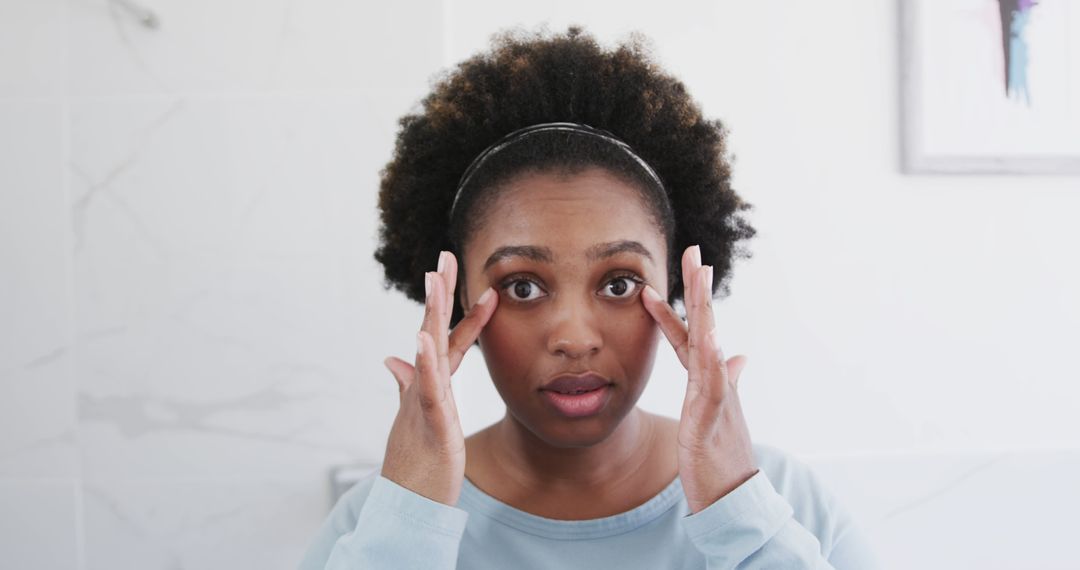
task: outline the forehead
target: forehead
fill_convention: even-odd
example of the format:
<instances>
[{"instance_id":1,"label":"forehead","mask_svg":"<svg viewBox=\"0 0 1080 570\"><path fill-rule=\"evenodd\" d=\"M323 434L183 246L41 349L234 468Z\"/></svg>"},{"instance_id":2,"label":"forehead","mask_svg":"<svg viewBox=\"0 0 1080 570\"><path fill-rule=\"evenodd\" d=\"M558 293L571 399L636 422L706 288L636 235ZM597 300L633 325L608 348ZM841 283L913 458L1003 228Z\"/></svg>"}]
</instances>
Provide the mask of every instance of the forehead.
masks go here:
<instances>
[{"instance_id":1,"label":"forehead","mask_svg":"<svg viewBox=\"0 0 1080 570\"><path fill-rule=\"evenodd\" d=\"M643 243L652 251L654 258L664 254L659 248L663 242L661 231L637 189L601 168L591 168L576 174L528 173L510 182L490 207L483 223L471 237L468 249L483 256L502 246L541 244L553 250L557 256L583 254L597 243L631 240Z\"/></svg>"}]
</instances>

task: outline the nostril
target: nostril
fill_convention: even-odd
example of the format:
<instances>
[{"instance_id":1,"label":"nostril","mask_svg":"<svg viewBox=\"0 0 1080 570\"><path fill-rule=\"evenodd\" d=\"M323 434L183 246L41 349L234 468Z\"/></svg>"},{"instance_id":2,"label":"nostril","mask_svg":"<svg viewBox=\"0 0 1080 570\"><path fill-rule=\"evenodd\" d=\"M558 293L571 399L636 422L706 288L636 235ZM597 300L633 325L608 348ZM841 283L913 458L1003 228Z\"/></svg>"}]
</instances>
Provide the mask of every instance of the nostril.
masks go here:
<instances>
[{"instance_id":1,"label":"nostril","mask_svg":"<svg viewBox=\"0 0 1080 570\"><path fill-rule=\"evenodd\" d=\"M596 352L603 346L602 337L596 327L594 322L587 318L583 318L579 315L559 319L558 323L547 333L549 352L570 357L579 357Z\"/></svg>"},{"instance_id":2,"label":"nostril","mask_svg":"<svg viewBox=\"0 0 1080 570\"><path fill-rule=\"evenodd\" d=\"M600 344L596 342L566 341L564 340L555 343L552 347L552 352L561 355L573 358L578 358L590 354L594 354L600 350Z\"/></svg>"}]
</instances>

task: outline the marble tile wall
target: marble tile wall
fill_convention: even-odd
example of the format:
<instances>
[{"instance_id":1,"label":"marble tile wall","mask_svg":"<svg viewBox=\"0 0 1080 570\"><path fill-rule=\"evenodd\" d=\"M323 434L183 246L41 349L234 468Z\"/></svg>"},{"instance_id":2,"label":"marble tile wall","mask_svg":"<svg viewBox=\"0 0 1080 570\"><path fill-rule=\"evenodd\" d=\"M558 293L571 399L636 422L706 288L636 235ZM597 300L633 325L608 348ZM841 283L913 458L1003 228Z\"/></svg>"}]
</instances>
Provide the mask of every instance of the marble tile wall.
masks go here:
<instances>
[{"instance_id":1,"label":"marble tile wall","mask_svg":"<svg viewBox=\"0 0 1080 570\"><path fill-rule=\"evenodd\" d=\"M332 1L0 0L0 568L68 569L293 568L329 508L332 467L379 460L396 406L396 386L381 366L383 356L408 354L422 309L382 287L374 251L378 170L390 157L398 117L413 109L439 71L483 47L493 30L513 24L582 22L607 41L637 27L653 37L658 53L712 112L730 120L740 189L758 206L756 258L737 267L733 296L717 308L729 353L749 353L744 403L754 436L804 456L847 499L894 568L1079 568L1068 547L1080 498L1080 439L1075 366L1067 359L1080 322L1080 268L1070 250L1080 236L1069 223L1080 202L1075 179L1025 179L1025 202L1015 202L1016 180L909 180L896 174L894 11L889 1L850 3L825 9L783 1L741 6L708 3L544 2L518 6L458 0L363 3ZM498 418L502 411L478 355L470 354L457 377L461 414L468 433ZM641 405L677 416L682 389L677 361L665 352ZM810 69L828 59L844 65Z\"/></svg>"}]
</instances>

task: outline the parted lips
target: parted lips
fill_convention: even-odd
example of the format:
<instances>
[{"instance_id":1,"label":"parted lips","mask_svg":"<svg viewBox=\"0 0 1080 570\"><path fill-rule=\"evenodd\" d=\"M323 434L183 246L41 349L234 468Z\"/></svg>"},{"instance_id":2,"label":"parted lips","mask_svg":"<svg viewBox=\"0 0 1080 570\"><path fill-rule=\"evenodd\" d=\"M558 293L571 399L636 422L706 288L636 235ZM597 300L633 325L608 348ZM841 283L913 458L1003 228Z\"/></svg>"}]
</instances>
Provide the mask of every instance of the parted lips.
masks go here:
<instances>
[{"instance_id":1,"label":"parted lips","mask_svg":"<svg viewBox=\"0 0 1080 570\"><path fill-rule=\"evenodd\" d=\"M577 375L564 374L555 378L543 386L540 390L547 390L562 393L569 393L591 391L612 383L611 381L596 373L592 372L588 372L583 374Z\"/></svg>"}]
</instances>

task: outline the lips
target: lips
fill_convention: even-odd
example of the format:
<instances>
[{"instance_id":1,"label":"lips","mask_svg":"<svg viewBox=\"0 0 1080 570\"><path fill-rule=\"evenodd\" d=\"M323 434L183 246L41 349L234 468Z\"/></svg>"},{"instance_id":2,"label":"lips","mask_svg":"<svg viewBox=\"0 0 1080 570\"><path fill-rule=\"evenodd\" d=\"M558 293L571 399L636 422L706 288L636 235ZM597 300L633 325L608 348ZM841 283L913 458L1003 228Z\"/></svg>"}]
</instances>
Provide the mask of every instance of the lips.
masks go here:
<instances>
[{"instance_id":1,"label":"lips","mask_svg":"<svg viewBox=\"0 0 1080 570\"><path fill-rule=\"evenodd\" d=\"M578 375L564 374L555 377L540 389L540 393L549 406L551 410L566 418L584 418L598 414L604 409L611 398L613 382L593 371Z\"/></svg>"},{"instance_id":2,"label":"lips","mask_svg":"<svg viewBox=\"0 0 1080 570\"><path fill-rule=\"evenodd\" d=\"M583 374L577 375L564 374L556 377L540 388L543 391L549 391L564 394L579 394L596 390L613 383L609 380L594 372L588 372Z\"/></svg>"}]
</instances>

